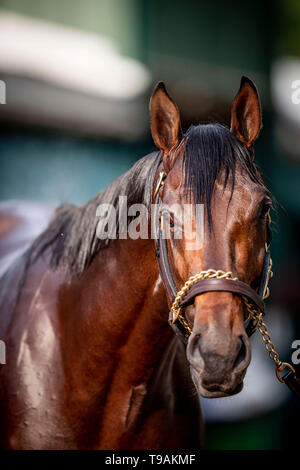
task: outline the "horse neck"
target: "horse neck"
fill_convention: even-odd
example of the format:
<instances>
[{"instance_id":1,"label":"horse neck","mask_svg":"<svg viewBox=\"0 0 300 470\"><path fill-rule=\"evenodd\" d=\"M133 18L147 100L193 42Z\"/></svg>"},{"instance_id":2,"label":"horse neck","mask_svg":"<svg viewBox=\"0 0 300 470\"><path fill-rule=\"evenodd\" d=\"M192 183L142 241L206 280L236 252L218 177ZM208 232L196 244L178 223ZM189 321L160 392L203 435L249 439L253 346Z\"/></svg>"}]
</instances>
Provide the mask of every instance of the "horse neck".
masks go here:
<instances>
[{"instance_id":1,"label":"horse neck","mask_svg":"<svg viewBox=\"0 0 300 470\"><path fill-rule=\"evenodd\" d=\"M89 369L94 369L92 376L96 377L98 384L113 376L115 381L121 373L120 385L146 382L159 362L161 356L172 335L168 325L168 309L165 291L159 276L156 260L153 240L134 240L128 239L112 241L109 247L99 252L94 261L79 280L74 281L62 288L60 298L60 312L63 312L62 323L69 339L65 344L65 351L74 367L79 351L81 358L80 364L88 364ZM72 309L68 316L65 311ZM99 372L102 376L99 382Z\"/></svg>"}]
</instances>

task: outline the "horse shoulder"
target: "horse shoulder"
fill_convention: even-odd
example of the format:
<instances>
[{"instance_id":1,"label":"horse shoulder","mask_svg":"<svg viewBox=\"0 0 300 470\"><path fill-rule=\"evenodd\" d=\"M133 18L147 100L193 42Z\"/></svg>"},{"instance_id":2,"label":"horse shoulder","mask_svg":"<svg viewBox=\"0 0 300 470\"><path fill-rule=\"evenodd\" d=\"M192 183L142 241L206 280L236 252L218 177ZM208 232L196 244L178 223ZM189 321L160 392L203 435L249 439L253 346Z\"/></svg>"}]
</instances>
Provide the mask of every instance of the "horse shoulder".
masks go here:
<instances>
[{"instance_id":1,"label":"horse shoulder","mask_svg":"<svg viewBox=\"0 0 300 470\"><path fill-rule=\"evenodd\" d=\"M1 397L6 404L5 409L0 410L0 414L5 414L4 418L9 424L6 434L4 446L20 449L25 448L46 448L54 443L57 436L58 446L61 440L59 436L63 425L59 410L58 395L59 384L63 382L56 303L58 290L64 276L60 273L49 268L47 262L41 258L27 268L24 278L17 274L23 272L26 255L18 259L4 277L1 283L6 283L6 290L7 294L14 292L17 297L13 299L8 295L0 301L0 321L2 331L1 335L6 345L6 364L1 366L0 377ZM15 292L21 280L21 290L19 294ZM5 390L10 390L7 396Z\"/></svg>"}]
</instances>

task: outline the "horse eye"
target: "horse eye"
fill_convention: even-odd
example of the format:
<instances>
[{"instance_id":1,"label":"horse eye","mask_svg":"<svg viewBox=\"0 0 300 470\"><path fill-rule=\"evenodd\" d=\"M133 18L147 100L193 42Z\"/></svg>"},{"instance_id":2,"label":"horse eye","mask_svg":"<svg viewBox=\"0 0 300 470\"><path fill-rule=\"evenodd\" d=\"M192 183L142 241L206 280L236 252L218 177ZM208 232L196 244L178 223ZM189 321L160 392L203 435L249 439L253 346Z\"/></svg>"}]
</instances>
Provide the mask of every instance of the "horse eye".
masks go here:
<instances>
[{"instance_id":1,"label":"horse eye","mask_svg":"<svg viewBox=\"0 0 300 470\"><path fill-rule=\"evenodd\" d=\"M169 212L170 223L170 227L173 228L174 226L174 216L170 213Z\"/></svg>"},{"instance_id":2,"label":"horse eye","mask_svg":"<svg viewBox=\"0 0 300 470\"><path fill-rule=\"evenodd\" d=\"M173 214L172 214L168 211L164 210L166 211L163 211L162 215L165 220L165 221L169 223L170 228L173 228L174 226L174 218Z\"/></svg>"},{"instance_id":3,"label":"horse eye","mask_svg":"<svg viewBox=\"0 0 300 470\"><path fill-rule=\"evenodd\" d=\"M269 203L263 203L260 208L260 210L259 217L263 219L264 219L268 216L267 215L271 208L271 204Z\"/></svg>"}]
</instances>

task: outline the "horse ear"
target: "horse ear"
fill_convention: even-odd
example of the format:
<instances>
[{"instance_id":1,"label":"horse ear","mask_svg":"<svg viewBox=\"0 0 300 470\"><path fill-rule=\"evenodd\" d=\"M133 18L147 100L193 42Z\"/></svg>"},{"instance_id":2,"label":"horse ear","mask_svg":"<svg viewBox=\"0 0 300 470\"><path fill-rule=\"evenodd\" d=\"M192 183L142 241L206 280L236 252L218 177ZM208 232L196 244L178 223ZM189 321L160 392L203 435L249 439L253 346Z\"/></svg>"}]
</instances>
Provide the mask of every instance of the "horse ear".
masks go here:
<instances>
[{"instance_id":1,"label":"horse ear","mask_svg":"<svg viewBox=\"0 0 300 470\"><path fill-rule=\"evenodd\" d=\"M158 148L162 150L163 156L168 154L173 147L177 144L181 134L180 116L179 111L177 106L168 94L165 86L163 82L159 82L156 86L151 96L149 108L150 108L150 120L151 132L154 142Z\"/></svg>"},{"instance_id":2,"label":"horse ear","mask_svg":"<svg viewBox=\"0 0 300 470\"><path fill-rule=\"evenodd\" d=\"M231 112L231 130L241 142L243 142L247 147L251 149L260 132L262 125L261 108L259 96L255 84L247 76L242 76L240 88L234 99Z\"/></svg>"}]
</instances>

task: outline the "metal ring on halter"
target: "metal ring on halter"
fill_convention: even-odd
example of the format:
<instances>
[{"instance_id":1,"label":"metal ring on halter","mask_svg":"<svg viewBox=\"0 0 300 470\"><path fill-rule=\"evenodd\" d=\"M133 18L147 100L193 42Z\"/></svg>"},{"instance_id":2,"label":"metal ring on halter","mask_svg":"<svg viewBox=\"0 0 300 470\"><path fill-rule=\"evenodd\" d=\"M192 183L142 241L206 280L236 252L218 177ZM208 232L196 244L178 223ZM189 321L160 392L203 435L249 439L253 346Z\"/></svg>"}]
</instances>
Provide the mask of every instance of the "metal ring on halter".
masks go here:
<instances>
[{"instance_id":1,"label":"metal ring on halter","mask_svg":"<svg viewBox=\"0 0 300 470\"><path fill-rule=\"evenodd\" d=\"M285 368L289 368L293 373L295 373L295 369L291 364L284 362L283 362L279 364L276 370L276 374L278 379L281 383L284 383L284 381L279 374L279 372L282 372Z\"/></svg>"}]
</instances>

